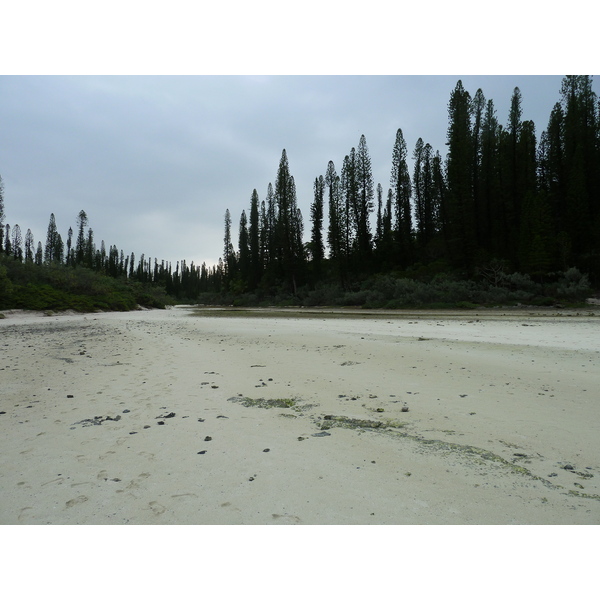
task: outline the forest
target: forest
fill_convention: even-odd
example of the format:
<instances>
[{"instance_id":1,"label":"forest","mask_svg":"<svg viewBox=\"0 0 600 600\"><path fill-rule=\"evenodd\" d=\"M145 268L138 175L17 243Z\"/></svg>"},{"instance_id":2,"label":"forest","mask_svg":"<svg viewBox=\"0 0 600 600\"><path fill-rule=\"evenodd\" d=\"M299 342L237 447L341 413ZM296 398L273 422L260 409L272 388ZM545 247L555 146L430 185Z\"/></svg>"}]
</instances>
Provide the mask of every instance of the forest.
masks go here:
<instances>
[{"instance_id":1,"label":"forest","mask_svg":"<svg viewBox=\"0 0 600 600\"><path fill-rule=\"evenodd\" d=\"M492 101L479 89L472 97L459 80L449 96L445 155L420 138L410 156L401 128L397 130L391 154L391 169L388 190L374 180L367 142L364 134L337 166L331 160L315 178L306 231L286 153L283 149L274 181L269 183L262 201L255 188L234 232L230 210L225 211L222 256L217 265L172 264L127 253L103 242L97 247L85 211L80 212L64 243L51 214L45 245L35 243L29 229L22 240L20 226L5 224L3 188L0 177L0 308L62 308L127 310L137 304L159 306L175 302L239 305L348 305L378 308L437 307L525 304L543 306L581 302L600 284L600 104L592 88L592 76L565 76L547 124L538 139L533 121L522 121L521 90L514 88L506 125L501 125Z\"/></svg>"}]
</instances>

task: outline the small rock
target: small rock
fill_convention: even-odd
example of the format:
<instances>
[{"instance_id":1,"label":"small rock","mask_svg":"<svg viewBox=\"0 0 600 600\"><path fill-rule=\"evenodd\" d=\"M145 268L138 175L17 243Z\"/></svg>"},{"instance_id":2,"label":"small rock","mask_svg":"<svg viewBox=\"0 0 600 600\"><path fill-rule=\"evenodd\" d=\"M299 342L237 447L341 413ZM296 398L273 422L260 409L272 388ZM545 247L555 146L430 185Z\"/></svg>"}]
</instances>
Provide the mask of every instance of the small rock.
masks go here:
<instances>
[{"instance_id":1,"label":"small rock","mask_svg":"<svg viewBox=\"0 0 600 600\"><path fill-rule=\"evenodd\" d=\"M553 472L554 473L549 474L548 477L554 477L558 476L558 474Z\"/></svg>"},{"instance_id":2,"label":"small rock","mask_svg":"<svg viewBox=\"0 0 600 600\"><path fill-rule=\"evenodd\" d=\"M210 436L206 436L204 439L204 441L209 442L207 441L212 441L212 437Z\"/></svg>"},{"instance_id":3,"label":"small rock","mask_svg":"<svg viewBox=\"0 0 600 600\"><path fill-rule=\"evenodd\" d=\"M270 452L270 449L268 448L266 448L262 451L265 452Z\"/></svg>"},{"instance_id":4,"label":"small rock","mask_svg":"<svg viewBox=\"0 0 600 600\"><path fill-rule=\"evenodd\" d=\"M321 432L313 434L312 433L312 437L321 437L330 436L331 434L326 431L321 431Z\"/></svg>"},{"instance_id":5,"label":"small rock","mask_svg":"<svg viewBox=\"0 0 600 600\"><path fill-rule=\"evenodd\" d=\"M568 464L564 466L563 469L571 471L575 469L574 468L572 465Z\"/></svg>"},{"instance_id":6,"label":"small rock","mask_svg":"<svg viewBox=\"0 0 600 600\"><path fill-rule=\"evenodd\" d=\"M377 407L376 412L381 413L385 412L384 411L384 409L382 408L378 408Z\"/></svg>"},{"instance_id":7,"label":"small rock","mask_svg":"<svg viewBox=\"0 0 600 600\"><path fill-rule=\"evenodd\" d=\"M145 424L144 429L147 429L151 427L150 425L146 425Z\"/></svg>"},{"instance_id":8,"label":"small rock","mask_svg":"<svg viewBox=\"0 0 600 600\"><path fill-rule=\"evenodd\" d=\"M202 418L200 418L199 417L198 422L203 422L206 420Z\"/></svg>"},{"instance_id":9,"label":"small rock","mask_svg":"<svg viewBox=\"0 0 600 600\"><path fill-rule=\"evenodd\" d=\"M405 405L401 408L401 412L407 412L409 411L409 407Z\"/></svg>"},{"instance_id":10,"label":"small rock","mask_svg":"<svg viewBox=\"0 0 600 600\"><path fill-rule=\"evenodd\" d=\"M67 398L74 398L74 395L70 394L67 394Z\"/></svg>"},{"instance_id":11,"label":"small rock","mask_svg":"<svg viewBox=\"0 0 600 600\"><path fill-rule=\"evenodd\" d=\"M137 432L135 431L133 431L129 433L130 435L137 434Z\"/></svg>"},{"instance_id":12,"label":"small rock","mask_svg":"<svg viewBox=\"0 0 600 600\"><path fill-rule=\"evenodd\" d=\"M200 451L196 454L206 454L207 451L205 450L201 451Z\"/></svg>"},{"instance_id":13,"label":"small rock","mask_svg":"<svg viewBox=\"0 0 600 600\"><path fill-rule=\"evenodd\" d=\"M159 425L163 425L166 423L163 421L158 421L157 424Z\"/></svg>"}]
</instances>

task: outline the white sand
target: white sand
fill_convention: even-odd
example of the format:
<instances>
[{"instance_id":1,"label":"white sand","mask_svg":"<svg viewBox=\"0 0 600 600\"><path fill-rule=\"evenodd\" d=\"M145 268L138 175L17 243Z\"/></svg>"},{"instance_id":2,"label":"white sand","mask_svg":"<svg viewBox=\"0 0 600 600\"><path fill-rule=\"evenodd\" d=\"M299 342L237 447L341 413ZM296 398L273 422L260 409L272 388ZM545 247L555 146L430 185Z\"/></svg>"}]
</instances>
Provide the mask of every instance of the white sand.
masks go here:
<instances>
[{"instance_id":1,"label":"white sand","mask_svg":"<svg viewBox=\"0 0 600 600\"><path fill-rule=\"evenodd\" d=\"M275 318L259 316L197 316L187 307L164 311L50 316L9 311L0 323L0 524L600 524L600 311L560 312L472 311L453 314L365 312L332 316L315 312L309 318L290 313ZM396 427L320 429L339 422L322 418L326 415L390 423ZM239 397L297 400L293 408L247 407L227 399Z\"/></svg>"}]
</instances>

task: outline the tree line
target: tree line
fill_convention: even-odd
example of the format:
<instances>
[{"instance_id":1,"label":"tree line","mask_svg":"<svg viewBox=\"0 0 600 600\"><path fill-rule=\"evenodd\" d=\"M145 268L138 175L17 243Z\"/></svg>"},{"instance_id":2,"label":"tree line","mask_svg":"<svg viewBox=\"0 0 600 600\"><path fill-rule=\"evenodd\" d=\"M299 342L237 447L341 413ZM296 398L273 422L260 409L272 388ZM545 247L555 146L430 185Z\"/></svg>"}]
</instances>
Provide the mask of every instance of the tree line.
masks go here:
<instances>
[{"instance_id":1,"label":"tree line","mask_svg":"<svg viewBox=\"0 0 600 600\"><path fill-rule=\"evenodd\" d=\"M397 130L392 150L389 186L375 183L367 142L364 134L337 166L330 160L322 174L315 177L309 217L310 230L306 232L285 148L282 152L274 182L269 184L262 202L256 189L252 190L248 212L242 211L236 236L229 210L225 212L223 253L216 266L175 263L128 254L114 246L96 245L87 214L82 209L63 239L51 213L45 243L35 243L30 228L23 237L19 225L4 224L4 190L0 176L0 257L40 268L86 269L111 278L159 288L178 301L227 301L244 296L250 303L275 298L301 299L327 285L347 295L372 284L377 275L426 282L441 276L470 281L484 280L494 285L513 272L541 283L573 268L588 274L594 283L600 282L600 107L589 76L566 76L561 83L560 96L538 141L533 121L522 121L521 90L514 88L506 126L499 123L493 101L485 98L481 88L472 97L459 80L449 97L446 157L419 137L412 153L412 169L408 167L409 153L401 128ZM525 279L512 278L527 287ZM578 280L571 269L571 280Z\"/></svg>"},{"instance_id":2,"label":"tree line","mask_svg":"<svg viewBox=\"0 0 600 600\"><path fill-rule=\"evenodd\" d=\"M266 297L284 289L296 295L300 286L311 288L334 279L344 290L377 273L394 273L411 278L445 272L466 279L496 276L496 272L520 272L541 281L552 273L575 267L589 274L596 283L600 280L600 107L589 76L567 76L562 81L559 99L538 142L533 121L523 119L521 90L514 88L506 127L499 123L493 100L485 98L481 88L472 97L459 80L451 93L448 106L447 153L445 158L420 137L412 153L413 167L409 170L407 146L401 128L396 131L389 185L386 192L380 183L375 184L365 135L344 158L339 170L331 160L324 173L313 180L314 198L310 206L310 238L303 243L304 226L285 149L282 153L274 186L269 182L265 199L261 203L255 188L251 195L249 212L240 215L236 250L232 241L231 214L226 210L223 258L215 275L222 289L234 294L254 292ZM325 213L329 223L324 227Z\"/></svg>"}]
</instances>

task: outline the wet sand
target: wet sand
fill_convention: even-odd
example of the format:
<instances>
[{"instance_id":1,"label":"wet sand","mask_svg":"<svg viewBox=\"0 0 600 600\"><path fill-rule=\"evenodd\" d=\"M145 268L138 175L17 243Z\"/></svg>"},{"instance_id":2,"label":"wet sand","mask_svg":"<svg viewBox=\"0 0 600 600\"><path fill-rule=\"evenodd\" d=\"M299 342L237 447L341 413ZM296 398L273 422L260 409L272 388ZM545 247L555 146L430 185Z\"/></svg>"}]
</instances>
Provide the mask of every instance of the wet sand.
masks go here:
<instances>
[{"instance_id":1,"label":"wet sand","mask_svg":"<svg viewBox=\"0 0 600 600\"><path fill-rule=\"evenodd\" d=\"M596 311L469 311L460 313L355 311L214 311L179 307L166 311L54 316L8 311L0 323L0 430L0 524L343 524L600 524L600 465L598 443L600 416L600 312Z\"/></svg>"}]
</instances>

